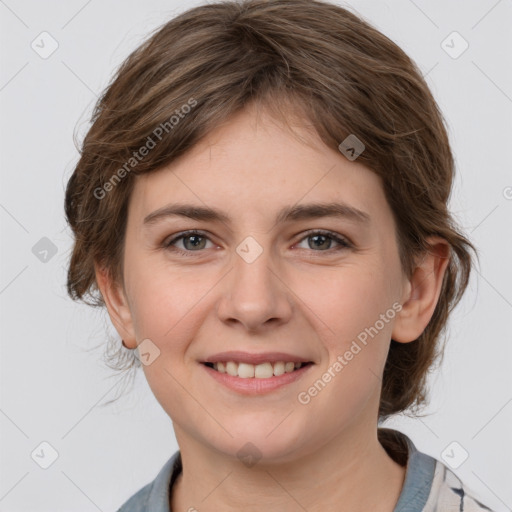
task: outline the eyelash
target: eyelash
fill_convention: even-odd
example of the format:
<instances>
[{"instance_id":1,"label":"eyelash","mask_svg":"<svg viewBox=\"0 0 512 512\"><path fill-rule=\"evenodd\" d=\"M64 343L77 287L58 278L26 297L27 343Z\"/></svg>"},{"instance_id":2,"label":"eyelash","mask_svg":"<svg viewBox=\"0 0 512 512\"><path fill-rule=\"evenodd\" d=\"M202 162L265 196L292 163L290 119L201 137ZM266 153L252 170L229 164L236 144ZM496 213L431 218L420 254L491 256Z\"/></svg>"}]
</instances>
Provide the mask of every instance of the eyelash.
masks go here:
<instances>
[{"instance_id":1,"label":"eyelash","mask_svg":"<svg viewBox=\"0 0 512 512\"><path fill-rule=\"evenodd\" d=\"M333 232L325 230L311 230L306 233L297 243L301 242L305 239L309 238L315 235L323 235L333 240L340 245L338 248L325 250L325 251L312 251L314 252L325 253L329 254L354 247L353 244L346 239ZM180 233L175 237L168 241L163 241L162 246L163 248L187 257L197 257L195 253L199 253L203 251L186 251L173 246L178 240L186 238L190 236L196 235L211 241L204 232L197 230L189 230Z\"/></svg>"}]
</instances>

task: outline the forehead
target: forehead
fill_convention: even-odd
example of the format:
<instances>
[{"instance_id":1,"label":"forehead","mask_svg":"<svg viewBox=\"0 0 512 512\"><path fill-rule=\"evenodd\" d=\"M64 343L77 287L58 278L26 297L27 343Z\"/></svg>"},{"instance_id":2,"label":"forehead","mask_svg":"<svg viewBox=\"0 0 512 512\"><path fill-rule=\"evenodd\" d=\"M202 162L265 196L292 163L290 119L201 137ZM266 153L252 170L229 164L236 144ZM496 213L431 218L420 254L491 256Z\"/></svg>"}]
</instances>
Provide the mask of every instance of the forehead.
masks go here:
<instances>
[{"instance_id":1,"label":"forehead","mask_svg":"<svg viewBox=\"0 0 512 512\"><path fill-rule=\"evenodd\" d=\"M307 203L343 203L348 207L370 215L383 214L387 207L380 178L368 168L356 161L350 161L340 153L326 146L313 131L305 126L294 125L294 133L264 112L257 112L247 108L210 133L187 153L167 166L151 173L137 177L130 203L130 218L140 224L155 211L173 203L191 204L225 213L238 220L284 216L286 207L289 214L292 206Z\"/></svg>"}]
</instances>

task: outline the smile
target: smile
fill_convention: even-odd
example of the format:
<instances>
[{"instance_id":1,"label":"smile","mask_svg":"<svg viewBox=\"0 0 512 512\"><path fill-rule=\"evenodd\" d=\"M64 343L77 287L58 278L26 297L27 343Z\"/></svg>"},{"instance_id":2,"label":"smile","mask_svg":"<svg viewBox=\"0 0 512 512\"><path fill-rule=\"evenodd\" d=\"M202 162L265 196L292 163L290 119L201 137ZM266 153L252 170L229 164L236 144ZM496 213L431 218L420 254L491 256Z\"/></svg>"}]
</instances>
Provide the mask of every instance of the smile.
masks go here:
<instances>
[{"instance_id":1,"label":"smile","mask_svg":"<svg viewBox=\"0 0 512 512\"><path fill-rule=\"evenodd\" d=\"M207 374L223 387L242 395L263 395L291 385L303 377L314 366L314 362L286 362L280 361L272 362L268 361L255 364L231 361L203 362L200 366L205 370Z\"/></svg>"},{"instance_id":2,"label":"smile","mask_svg":"<svg viewBox=\"0 0 512 512\"><path fill-rule=\"evenodd\" d=\"M241 362L227 361L226 362L206 363L204 364L222 374L227 374L233 377L237 377L245 379L251 378L260 379L266 379L280 376L286 373L291 373L311 363L277 361L278 362L265 362L258 364L253 364Z\"/></svg>"}]
</instances>

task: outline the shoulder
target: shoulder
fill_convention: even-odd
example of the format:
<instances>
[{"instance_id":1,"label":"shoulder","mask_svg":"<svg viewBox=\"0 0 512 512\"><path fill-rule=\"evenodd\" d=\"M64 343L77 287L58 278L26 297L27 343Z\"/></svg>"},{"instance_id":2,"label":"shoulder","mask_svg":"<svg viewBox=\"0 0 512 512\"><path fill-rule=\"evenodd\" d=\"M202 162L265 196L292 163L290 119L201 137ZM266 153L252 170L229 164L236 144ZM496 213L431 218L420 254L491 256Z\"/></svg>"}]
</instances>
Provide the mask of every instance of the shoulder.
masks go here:
<instances>
[{"instance_id":1,"label":"shoulder","mask_svg":"<svg viewBox=\"0 0 512 512\"><path fill-rule=\"evenodd\" d=\"M125 502L116 512L171 512L169 503L170 489L175 479L182 470L180 452L178 451L171 456L158 473L155 479L140 489Z\"/></svg>"},{"instance_id":2,"label":"shoulder","mask_svg":"<svg viewBox=\"0 0 512 512\"><path fill-rule=\"evenodd\" d=\"M129 498L116 512L139 512L143 511L148 510L147 506L150 493L154 483L153 481L142 488Z\"/></svg>"},{"instance_id":3,"label":"shoulder","mask_svg":"<svg viewBox=\"0 0 512 512\"><path fill-rule=\"evenodd\" d=\"M473 493L457 476L457 475L441 462L436 460L435 472L428 501L425 506L425 512L440 510L462 512L476 512L493 511L475 498Z\"/></svg>"},{"instance_id":4,"label":"shoulder","mask_svg":"<svg viewBox=\"0 0 512 512\"><path fill-rule=\"evenodd\" d=\"M454 472L439 460L418 450L410 438L403 433L392 429L379 429L379 439L390 455L395 461L406 467L404 484L394 512L478 512L493 511L474 497L474 493L464 485Z\"/></svg>"}]
</instances>

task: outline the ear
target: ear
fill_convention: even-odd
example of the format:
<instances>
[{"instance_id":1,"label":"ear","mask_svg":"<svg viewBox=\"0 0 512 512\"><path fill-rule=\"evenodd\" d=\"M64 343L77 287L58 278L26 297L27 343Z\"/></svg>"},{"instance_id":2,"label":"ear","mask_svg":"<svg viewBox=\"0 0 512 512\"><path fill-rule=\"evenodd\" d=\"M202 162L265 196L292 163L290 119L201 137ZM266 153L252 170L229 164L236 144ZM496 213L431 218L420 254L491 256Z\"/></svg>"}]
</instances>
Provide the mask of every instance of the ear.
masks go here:
<instances>
[{"instance_id":1,"label":"ear","mask_svg":"<svg viewBox=\"0 0 512 512\"><path fill-rule=\"evenodd\" d=\"M100 267L95 263L95 270L96 280L111 320L118 333L123 340L126 347L132 349L137 347L135 332L133 327L132 314L122 285L114 281L108 269Z\"/></svg>"},{"instance_id":2,"label":"ear","mask_svg":"<svg viewBox=\"0 0 512 512\"><path fill-rule=\"evenodd\" d=\"M407 289L405 299L402 305L402 310L397 314L391 338L401 343L406 343L416 340L424 331L432 317L439 298L445 273L448 266L450 255L450 247L447 241L438 237L431 237L426 240L430 245L429 249L419 257L411 277L407 279Z\"/></svg>"}]
</instances>

